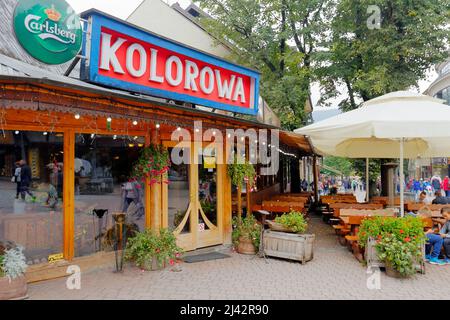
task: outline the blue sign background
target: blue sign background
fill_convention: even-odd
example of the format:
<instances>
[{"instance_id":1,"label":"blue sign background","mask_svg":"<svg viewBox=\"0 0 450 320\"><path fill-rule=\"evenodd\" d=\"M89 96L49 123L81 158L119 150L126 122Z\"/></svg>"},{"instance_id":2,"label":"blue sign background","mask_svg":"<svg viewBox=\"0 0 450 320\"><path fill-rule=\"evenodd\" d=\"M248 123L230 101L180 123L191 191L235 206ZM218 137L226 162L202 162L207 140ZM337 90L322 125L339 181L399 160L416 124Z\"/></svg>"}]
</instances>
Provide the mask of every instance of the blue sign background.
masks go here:
<instances>
[{"instance_id":1,"label":"blue sign background","mask_svg":"<svg viewBox=\"0 0 450 320\"><path fill-rule=\"evenodd\" d=\"M90 10L81 14L83 19L92 21L91 32L90 52L86 52L87 45L86 41L87 37L84 37L83 48L83 56L88 56L90 60L88 67L83 59L80 77L84 80L111 87L128 91L151 95L159 97L181 101L222 110L245 114L255 115L258 113L259 91L259 85L260 75L257 71L234 64L209 54L194 49L143 30L137 27L103 13L96 10ZM202 61L214 65L245 75L255 79L254 108L243 108L214 101L170 91L158 89L129 82L123 81L99 74L99 63L101 30L102 26L108 28L135 38Z\"/></svg>"}]
</instances>

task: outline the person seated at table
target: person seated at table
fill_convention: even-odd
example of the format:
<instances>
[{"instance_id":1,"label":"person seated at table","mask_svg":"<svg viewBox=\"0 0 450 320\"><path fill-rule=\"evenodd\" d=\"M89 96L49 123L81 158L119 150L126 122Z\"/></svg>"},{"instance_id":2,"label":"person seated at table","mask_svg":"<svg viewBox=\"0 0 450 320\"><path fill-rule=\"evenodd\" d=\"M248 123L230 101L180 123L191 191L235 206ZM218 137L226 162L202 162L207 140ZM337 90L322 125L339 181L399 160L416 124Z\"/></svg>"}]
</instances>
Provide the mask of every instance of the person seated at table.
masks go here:
<instances>
[{"instance_id":1,"label":"person seated at table","mask_svg":"<svg viewBox=\"0 0 450 320\"><path fill-rule=\"evenodd\" d=\"M448 197L444 197L442 196L440 191L436 191L435 194L436 198L432 201L432 204L449 204L450 202Z\"/></svg>"},{"instance_id":2,"label":"person seated at table","mask_svg":"<svg viewBox=\"0 0 450 320\"><path fill-rule=\"evenodd\" d=\"M440 234L443 238L443 245L445 253L444 260L445 264L450 264L450 207L446 207L441 210L441 211L443 218L438 222L442 223L442 227L440 231Z\"/></svg>"},{"instance_id":3,"label":"person seated at table","mask_svg":"<svg viewBox=\"0 0 450 320\"><path fill-rule=\"evenodd\" d=\"M440 254L444 244L444 239L448 238L450 241L450 223L448 223L450 219L450 207L446 207L441 210L441 212L444 217L444 219L438 221L438 224L427 230L425 232L427 238L426 251L426 261L431 264L440 265L444 265L449 263L448 259L443 260L439 259ZM445 221L445 225L442 227L438 226ZM450 246L450 242L447 242L449 246ZM422 217L427 217L426 215Z\"/></svg>"},{"instance_id":4,"label":"person seated at table","mask_svg":"<svg viewBox=\"0 0 450 320\"><path fill-rule=\"evenodd\" d=\"M432 203L432 200L430 199L425 191L422 191L419 195L418 201L417 201L418 203L427 204L427 205Z\"/></svg>"}]
</instances>

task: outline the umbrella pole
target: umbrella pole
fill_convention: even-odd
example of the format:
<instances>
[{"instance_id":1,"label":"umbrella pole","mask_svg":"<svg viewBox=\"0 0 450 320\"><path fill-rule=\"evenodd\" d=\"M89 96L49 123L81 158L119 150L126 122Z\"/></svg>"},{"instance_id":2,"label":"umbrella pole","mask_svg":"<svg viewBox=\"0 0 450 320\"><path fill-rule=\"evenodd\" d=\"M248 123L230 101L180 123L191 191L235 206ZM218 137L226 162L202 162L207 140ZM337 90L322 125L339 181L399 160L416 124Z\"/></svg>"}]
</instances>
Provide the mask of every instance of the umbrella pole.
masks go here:
<instances>
[{"instance_id":1,"label":"umbrella pole","mask_svg":"<svg viewBox=\"0 0 450 320\"><path fill-rule=\"evenodd\" d=\"M369 194L369 158L366 158L366 202L369 202L370 199Z\"/></svg>"},{"instance_id":2,"label":"umbrella pole","mask_svg":"<svg viewBox=\"0 0 450 320\"><path fill-rule=\"evenodd\" d=\"M404 217L404 170L403 166L404 160L404 140L402 137L400 140L400 207L401 217Z\"/></svg>"}]
</instances>

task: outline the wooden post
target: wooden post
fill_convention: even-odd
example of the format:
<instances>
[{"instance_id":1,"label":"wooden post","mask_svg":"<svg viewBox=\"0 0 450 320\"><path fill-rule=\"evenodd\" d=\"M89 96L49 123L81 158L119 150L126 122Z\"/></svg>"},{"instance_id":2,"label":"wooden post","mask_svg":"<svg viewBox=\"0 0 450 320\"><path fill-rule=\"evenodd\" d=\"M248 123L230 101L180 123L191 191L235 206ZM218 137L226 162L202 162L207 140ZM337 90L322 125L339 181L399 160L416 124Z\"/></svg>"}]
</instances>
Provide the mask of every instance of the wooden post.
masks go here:
<instances>
[{"instance_id":1,"label":"wooden post","mask_svg":"<svg viewBox=\"0 0 450 320\"><path fill-rule=\"evenodd\" d=\"M313 170L314 188L314 198L316 205L319 201L319 197L318 184L318 170L317 161L317 157L315 154L313 157Z\"/></svg>"},{"instance_id":2,"label":"wooden post","mask_svg":"<svg viewBox=\"0 0 450 320\"><path fill-rule=\"evenodd\" d=\"M251 204L251 189L250 184L248 181L246 184L246 200L247 212L247 216L248 216L252 215Z\"/></svg>"},{"instance_id":3,"label":"wooden post","mask_svg":"<svg viewBox=\"0 0 450 320\"><path fill-rule=\"evenodd\" d=\"M239 223L242 221L242 189L241 185L238 185L237 188L237 215Z\"/></svg>"},{"instance_id":4,"label":"wooden post","mask_svg":"<svg viewBox=\"0 0 450 320\"><path fill-rule=\"evenodd\" d=\"M153 230L157 231L162 227L161 220L161 202L162 204L161 197L162 194L161 189L161 183L154 183L150 188L150 200L151 198L150 205L151 210L150 219L150 225ZM160 143L160 140L158 136L156 130L152 136L151 134L151 142L156 145Z\"/></svg>"},{"instance_id":5,"label":"wooden post","mask_svg":"<svg viewBox=\"0 0 450 320\"><path fill-rule=\"evenodd\" d=\"M144 197L145 207L145 226L146 230L151 228L151 224L152 218L151 220L152 204L151 197L150 178L146 176L145 183L145 189L144 187L145 193ZM146 147L150 146L151 140L151 133L149 130L146 135L145 140Z\"/></svg>"},{"instance_id":6,"label":"wooden post","mask_svg":"<svg viewBox=\"0 0 450 320\"><path fill-rule=\"evenodd\" d=\"M74 238L75 234L74 229L74 215L75 191L74 193L75 185L75 134L73 130L69 129L64 131L64 144L63 148L64 152L63 163L64 163L63 170L63 244L63 254L65 259L71 261L74 257Z\"/></svg>"},{"instance_id":7,"label":"wooden post","mask_svg":"<svg viewBox=\"0 0 450 320\"><path fill-rule=\"evenodd\" d=\"M223 240L225 244L231 244L232 242L232 187L231 180L227 173L227 164L219 165L223 171L222 175L223 177L223 203L224 207L223 212Z\"/></svg>"}]
</instances>

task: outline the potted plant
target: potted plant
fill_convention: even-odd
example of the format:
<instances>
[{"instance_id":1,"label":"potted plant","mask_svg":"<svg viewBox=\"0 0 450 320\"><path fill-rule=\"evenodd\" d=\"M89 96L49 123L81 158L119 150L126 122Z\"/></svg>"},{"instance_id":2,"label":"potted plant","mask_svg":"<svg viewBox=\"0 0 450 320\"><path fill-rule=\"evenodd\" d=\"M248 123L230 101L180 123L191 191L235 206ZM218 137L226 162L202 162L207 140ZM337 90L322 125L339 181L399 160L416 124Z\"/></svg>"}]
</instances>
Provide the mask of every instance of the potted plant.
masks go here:
<instances>
[{"instance_id":1,"label":"potted plant","mask_svg":"<svg viewBox=\"0 0 450 320\"><path fill-rule=\"evenodd\" d=\"M291 210L291 212L280 216L276 217L274 221L268 221L271 230L284 232L299 233L303 233L306 231L308 224L304 216L301 212L296 212L298 211Z\"/></svg>"},{"instance_id":2,"label":"potted plant","mask_svg":"<svg viewBox=\"0 0 450 320\"><path fill-rule=\"evenodd\" d=\"M261 226L252 215L246 215L248 216L240 220L237 217L233 219L233 230L232 235L233 243L237 251L242 254L256 254L257 250L259 249L261 232Z\"/></svg>"},{"instance_id":3,"label":"potted plant","mask_svg":"<svg viewBox=\"0 0 450 320\"><path fill-rule=\"evenodd\" d=\"M372 219L365 219L360 226L358 234L359 240L359 245L364 248L366 252L365 257L368 264L386 268L386 272L388 276L399 277L409 277L415 274L419 268L422 269L423 259L423 249L426 238L423 230L424 226L422 220L412 217L403 218L387 217L377 217Z\"/></svg>"},{"instance_id":4,"label":"potted plant","mask_svg":"<svg viewBox=\"0 0 450 320\"><path fill-rule=\"evenodd\" d=\"M256 172L253 165L247 161L242 157L235 156L232 164L228 164L227 169L228 176L230 177L231 181L237 188L237 213L238 221L242 220L241 219L242 213L242 188L244 183L248 183L248 187L251 189L246 191L250 193L255 185L256 176ZM246 215L250 215L250 211L247 207L248 214Z\"/></svg>"},{"instance_id":5,"label":"potted plant","mask_svg":"<svg viewBox=\"0 0 450 320\"><path fill-rule=\"evenodd\" d=\"M152 270L160 270L164 268L168 265L172 266L176 264L178 259L181 255L182 250L176 245L176 239L173 233L166 229L161 229L159 233L148 229L144 231L137 233L133 238L129 239L127 245L125 253L125 259L134 262L137 266L145 270L151 271Z\"/></svg>"},{"instance_id":6,"label":"potted plant","mask_svg":"<svg viewBox=\"0 0 450 320\"><path fill-rule=\"evenodd\" d=\"M305 234L308 226L307 221L302 213L297 211L291 210L291 212L284 214L272 221L268 222L271 230L265 232L263 238L264 252L266 255L300 261L302 264L313 259L313 249L315 238L315 234Z\"/></svg>"},{"instance_id":7,"label":"potted plant","mask_svg":"<svg viewBox=\"0 0 450 320\"><path fill-rule=\"evenodd\" d=\"M168 149L161 145L150 144L149 146L142 149L140 156L136 162L133 167L132 174L132 181L140 181L145 182L145 178L149 178L150 186L161 181L161 176L167 173L171 164Z\"/></svg>"},{"instance_id":8,"label":"potted plant","mask_svg":"<svg viewBox=\"0 0 450 320\"><path fill-rule=\"evenodd\" d=\"M0 300L23 299L27 297L27 282L24 275L27 267L25 255L23 253L23 247L17 246L12 247L1 250L4 246L0 246Z\"/></svg>"}]
</instances>

